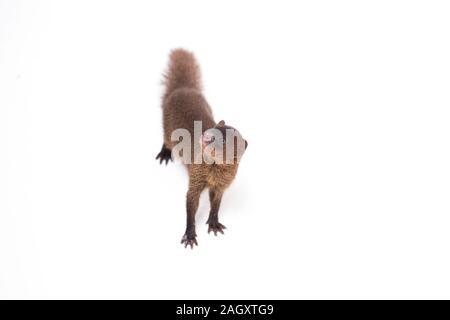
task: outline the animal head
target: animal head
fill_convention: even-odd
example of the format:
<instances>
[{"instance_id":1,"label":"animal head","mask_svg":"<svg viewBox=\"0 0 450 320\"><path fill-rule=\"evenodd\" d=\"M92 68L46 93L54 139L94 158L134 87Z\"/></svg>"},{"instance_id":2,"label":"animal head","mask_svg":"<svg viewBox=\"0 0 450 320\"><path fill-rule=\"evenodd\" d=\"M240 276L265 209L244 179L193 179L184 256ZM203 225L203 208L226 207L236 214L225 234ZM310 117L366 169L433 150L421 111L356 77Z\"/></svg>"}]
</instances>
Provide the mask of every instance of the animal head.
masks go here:
<instances>
[{"instance_id":1,"label":"animal head","mask_svg":"<svg viewBox=\"0 0 450 320\"><path fill-rule=\"evenodd\" d=\"M205 160L209 160L213 163L220 164L235 164L239 162L247 147L248 143L234 127L226 125L222 119L215 127L207 130L201 135L201 143Z\"/></svg>"}]
</instances>

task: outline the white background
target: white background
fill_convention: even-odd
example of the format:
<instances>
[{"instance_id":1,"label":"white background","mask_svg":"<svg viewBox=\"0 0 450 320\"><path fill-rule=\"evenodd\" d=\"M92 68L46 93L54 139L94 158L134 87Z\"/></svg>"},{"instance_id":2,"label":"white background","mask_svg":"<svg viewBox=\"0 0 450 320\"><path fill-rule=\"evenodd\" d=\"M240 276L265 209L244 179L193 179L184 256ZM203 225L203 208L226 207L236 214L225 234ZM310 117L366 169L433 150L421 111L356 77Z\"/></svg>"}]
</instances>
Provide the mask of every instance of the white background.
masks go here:
<instances>
[{"instance_id":1,"label":"white background","mask_svg":"<svg viewBox=\"0 0 450 320\"><path fill-rule=\"evenodd\" d=\"M0 1L0 298L450 298L450 165L450 7L447 1L119 1L10 1ZM198 248L186 250L180 243L185 226L185 196L188 178L182 165L161 166L154 159L162 144L160 98L162 91L160 82L170 48L184 47L195 52L203 70L205 93L217 117L238 128L250 143L235 181L224 197L220 215L227 228L225 236L208 235L205 223L209 208L207 194L203 195L197 217Z\"/></svg>"}]
</instances>

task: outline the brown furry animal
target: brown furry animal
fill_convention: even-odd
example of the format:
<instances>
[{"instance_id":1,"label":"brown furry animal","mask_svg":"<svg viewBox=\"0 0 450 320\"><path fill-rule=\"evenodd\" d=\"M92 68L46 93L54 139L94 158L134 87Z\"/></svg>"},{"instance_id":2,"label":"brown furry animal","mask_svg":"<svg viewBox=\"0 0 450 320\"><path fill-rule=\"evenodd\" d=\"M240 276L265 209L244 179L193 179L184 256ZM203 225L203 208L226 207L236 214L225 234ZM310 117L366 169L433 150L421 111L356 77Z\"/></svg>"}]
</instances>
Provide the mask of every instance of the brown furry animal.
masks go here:
<instances>
[{"instance_id":1,"label":"brown furry animal","mask_svg":"<svg viewBox=\"0 0 450 320\"><path fill-rule=\"evenodd\" d=\"M224 133L227 129L234 133L233 148L237 145L239 137L245 144L244 151L247 146L247 141L243 140L237 130L227 125L222 121L216 124L213 118L212 111L202 93L200 70L193 54L182 49L177 49L171 52L168 70L164 76L165 91L162 101L164 136L164 142L161 150L155 159L160 159L160 162L172 160L172 150L178 142L171 140L171 135L174 130L181 128L186 129L194 136L194 121L202 121L202 135L200 140L192 140L192 161L204 155L205 148L212 139L205 134L206 129L214 128ZM186 164L189 175L189 187L186 200L187 220L186 232L180 242L186 246L198 245L196 238L195 225L195 215L198 208L200 194L205 188L209 188L209 195L211 206L209 217L207 221L209 234L212 230L216 236L218 232L223 233L225 226L218 221L218 213L223 193L233 180L237 172L240 158L242 154L235 153L231 163L225 163L217 161L220 154L214 152L205 158L212 160L211 165L206 162ZM219 149L225 151L228 145L225 137ZM196 143L201 147L195 151Z\"/></svg>"}]
</instances>

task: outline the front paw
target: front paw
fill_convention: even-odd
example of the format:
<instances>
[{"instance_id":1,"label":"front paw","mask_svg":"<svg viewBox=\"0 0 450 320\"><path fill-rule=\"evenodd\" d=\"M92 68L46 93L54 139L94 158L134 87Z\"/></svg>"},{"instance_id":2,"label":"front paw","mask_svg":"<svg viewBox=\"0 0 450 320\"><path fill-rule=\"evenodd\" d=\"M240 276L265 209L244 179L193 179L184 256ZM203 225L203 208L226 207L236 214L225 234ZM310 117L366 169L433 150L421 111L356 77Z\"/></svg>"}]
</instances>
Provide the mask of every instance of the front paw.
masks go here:
<instances>
[{"instance_id":1,"label":"front paw","mask_svg":"<svg viewBox=\"0 0 450 320\"><path fill-rule=\"evenodd\" d=\"M172 154L171 150L163 146L161 150L157 156L156 155L156 160L160 159L160 163L161 165L164 160L167 166L169 160L172 161Z\"/></svg>"},{"instance_id":2,"label":"front paw","mask_svg":"<svg viewBox=\"0 0 450 320\"><path fill-rule=\"evenodd\" d=\"M215 236L217 236L218 231L219 232L222 234L224 234L224 231L222 230L226 229L226 227L217 221L212 221L214 222L208 222L209 227L208 228L208 234L212 231L213 231Z\"/></svg>"},{"instance_id":3,"label":"front paw","mask_svg":"<svg viewBox=\"0 0 450 320\"><path fill-rule=\"evenodd\" d=\"M192 250L195 243L196 246L198 246L198 243L196 239L196 235L195 232L186 232L183 237L181 241L181 244L184 244L185 248L188 246L190 246Z\"/></svg>"}]
</instances>

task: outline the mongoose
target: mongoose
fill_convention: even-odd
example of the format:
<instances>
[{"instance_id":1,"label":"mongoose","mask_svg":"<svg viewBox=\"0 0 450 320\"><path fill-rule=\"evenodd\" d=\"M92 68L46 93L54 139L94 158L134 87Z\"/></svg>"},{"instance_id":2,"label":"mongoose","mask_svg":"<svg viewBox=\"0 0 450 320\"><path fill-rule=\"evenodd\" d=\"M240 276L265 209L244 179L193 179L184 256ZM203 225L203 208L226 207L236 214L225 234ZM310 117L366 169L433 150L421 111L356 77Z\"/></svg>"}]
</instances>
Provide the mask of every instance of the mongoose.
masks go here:
<instances>
[{"instance_id":1,"label":"mongoose","mask_svg":"<svg viewBox=\"0 0 450 320\"><path fill-rule=\"evenodd\" d=\"M168 69L163 76L165 89L162 99L164 141L161 150L156 158L167 163L173 159L172 151L179 141L172 141L171 136L174 131L181 128L187 130L191 136L191 156L183 160L189 175L189 185L186 198L186 207L187 219L186 230L181 242L185 247L197 245L195 226L195 215L198 208L200 194L208 187L211 206L208 221L208 234L212 231L216 236L218 232L223 233L225 226L219 222L218 213L223 193L235 178L241 157L248 144L236 129L225 124L223 120L217 123L213 119L212 110L202 93L200 69L193 54L183 49L175 49L170 53ZM205 149L211 142L215 141L217 137L212 138L206 131L213 128L223 134L223 139L219 141L216 149L206 155ZM231 143L233 148L232 160L225 163L221 161ZM195 139L194 121L200 121L202 125L200 139ZM226 131L234 134L233 139L227 138ZM244 143L244 148L236 148L239 141ZM185 152L190 150L184 150L180 152L180 156ZM202 162L195 162L195 158ZM218 151L224 151L223 155Z\"/></svg>"}]
</instances>

